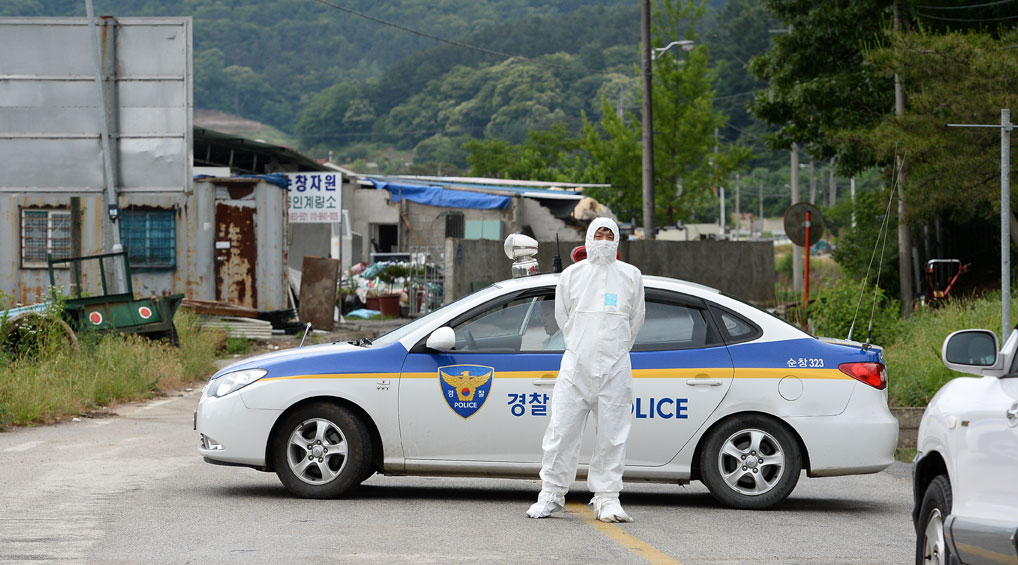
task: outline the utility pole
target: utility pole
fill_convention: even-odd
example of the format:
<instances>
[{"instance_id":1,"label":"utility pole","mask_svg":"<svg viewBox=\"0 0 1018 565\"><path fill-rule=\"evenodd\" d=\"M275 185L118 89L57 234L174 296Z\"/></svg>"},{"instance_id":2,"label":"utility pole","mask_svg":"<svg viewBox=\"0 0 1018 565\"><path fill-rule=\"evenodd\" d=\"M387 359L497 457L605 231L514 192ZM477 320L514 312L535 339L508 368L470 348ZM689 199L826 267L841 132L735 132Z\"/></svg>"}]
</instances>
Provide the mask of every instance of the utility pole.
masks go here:
<instances>
[{"instance_id":1,"label":"utility pole","mask_svg":"<svg viewBox=\"0 0 1018 565\"><path fill-rule=\"evenodd\" d=\"M856 219L855 198L855 194L856 190L855 185L855 180L854 176L850 178L850 187L851 209L851 226L853 230L856 228Z\"/></svg>"},{"instance_id":2,"label":"utility pole","mask_svg":"<svg viewBox=\"0 0 1018 565\"><path fill-rule=\"evenodd\" d=\"M836 203L837 187L835 177L835 166L836 158L832 158L830 163L829 180L829 187L830 191L829 196L829 206L834 207Z\"/></svg>"},{"instance_id":3,"label":"utility pole","mask_svg":"<svg viewBox=\"0 0 1018 565\"><path fill-rule=\"evenodd\" d=\"M742 216L739 215L739 174L735 172L735 233L732 237L732 239L739 239L739 226L742 222Z\"/></svg>"},{"instance_id":4,"label":"utility pole","mask_svg":"<svg viewBox=\"0 0 1018 565\"><path fill-rule=\"evenodd\" d=\"M793 143L791 151L791 205L800 201L799 180L799 162L798 145ZM803 291L803 255L802 250L798 245L793 245L793 291L798 292Z\"/></svg>"},{"instance_id":5,"label":"utility pole","mask_svg":"<svg viewBox=\"0 0 1018 565\"><path fill-rule=\"evenodd\" d=\"M809 201L811 204L815 204L816 194L816 186L815 169L814 160L811 158L808 165L809 177Z\"/></svg>"},{"instance_id":6,"label":"utility pole","mask_svg":"<svg viewBox=\"0 0 1018 565\"><path fill-rule=\"evenodd\" d=\"M759 215L760 229L761 237L763 232L764 226L764 212L763 191L763 187L762 183L759 187ZM752 232L752 225L751 230Z\"/></svg>"},{"instance_id":7,"label":"utility pole","mask_svg":"<svg viewBox=\"0 0 1018 565\"><path fill-rule=\"evenodd\" d=\"M905 317L909 316L912 310L913 296L913 281L910 267L912 263L912 248L911 235L907 218L908 212L906 203L904 187L906 183L908 166L899 156L896 160L898 167L898 218L899 272L901 315ZM905 103L905 97L902 78L900 74L896 72L894 76L895 96L895 113L899 118L904 115ZM894 0L893 7L893 21L895 29L899 31L903 30L903 19L900 0Z\"/></svg>"},{"instance_id":8,"label":"utility pole","mask_svg":"<svg viewBox=\"0 0 1018 565\"><path fill-rule=\"evenodd\" d=\"M643 85L642 110L642 145L643 149L642 168L643 221L644 239L655 239L654 214L655 210L654 191L653 132L652 109L652 78L651 37L650 29L651 19L650 0L642 0L641 7L641 57Z\"/></svg>"},{"instance_id":9,"label":"utility pole","mask_svg":"<svg viewBox=\"0 0 1018 565\"><path fill-rule=\"evenodd\" d=\"M1010 313L1010 224L1013 217L1010 210L1010 181L1009 177L1010 161L1010 133L1014 126L1010 121L1010 109L1001 109L1001 125L977 124L946 124L950 127L967 127L1000 128L1001 132L1001 229L1000 233L1001 257L1001 286L1002 328L1001 341L1005 341L1011 333Z\"/></svg>"}]
</instances>

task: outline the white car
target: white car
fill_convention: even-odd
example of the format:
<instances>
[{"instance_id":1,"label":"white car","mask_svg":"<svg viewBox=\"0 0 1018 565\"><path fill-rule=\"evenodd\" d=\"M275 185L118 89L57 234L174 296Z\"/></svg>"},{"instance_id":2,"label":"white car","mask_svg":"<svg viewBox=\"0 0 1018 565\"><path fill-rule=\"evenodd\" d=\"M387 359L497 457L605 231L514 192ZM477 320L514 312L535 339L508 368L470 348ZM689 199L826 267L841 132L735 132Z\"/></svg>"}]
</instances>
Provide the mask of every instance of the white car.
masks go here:
<instances>
[{"instance_id":1,"label":"white car","mask_svg":"<svg viewBox=\"0 0 1018 565\"><path fill-rule=\"evenodd\" d=\"M981 376L956 378L944 385L933 398L925 412L919 428L917 451L913 469L914 500L913 517L917 533L916 563L953 564L1018 564L1018 395L1018 331L1013 331L999 352L996 333L977 329L954 332L945 340L942 351L943 362L949 369Z\"/></svg>"},{"instance_id":2,"label":"white car","mask_svg":"<svg viewBox=\"0 0 1018 565\"><path fill-rule=\"evenodd\" d=\"M204 390L195 415L195 428L200 434L199 453L210 463L240 465L277 473L284 486L297 497L339 497L372 474L537 478L541 459L541 440L549 419L550 397L562 356L562 341L548 315L559 275L547 274L508 280L481 290L374 340L297 348L243 360L216 373ZM886 377L881 348L819 340L767 313L710 288L673 279L645 276L647 318L631 355L634 377L633 425L627 451L624 480L671 483L701 480L721 503L738 508L768 508L786 499L804 470L812 477L875 473L892 464L899 427L887 406ZM592 426L587 426L578 476L584 477L592 448Z\"/></svg>"}]
</instances>

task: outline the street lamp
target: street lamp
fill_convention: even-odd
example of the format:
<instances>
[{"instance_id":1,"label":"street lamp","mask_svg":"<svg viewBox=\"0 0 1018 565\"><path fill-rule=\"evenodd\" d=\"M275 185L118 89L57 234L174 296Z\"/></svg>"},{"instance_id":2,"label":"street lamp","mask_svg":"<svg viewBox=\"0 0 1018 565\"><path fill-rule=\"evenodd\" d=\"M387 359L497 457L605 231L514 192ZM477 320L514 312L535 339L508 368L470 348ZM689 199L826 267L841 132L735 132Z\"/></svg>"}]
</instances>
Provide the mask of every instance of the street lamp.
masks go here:
<instances>
[{"instance_id":1,"label":"street lamp","mask_svg":"<svg viewBox=\"0 0 1018 565\"><path fill-rule=\"evenodd\" d=\"M675 46L690 52L694 47L694 40L676 40L661 48L651 48L650 43L650 29L651 13L649 0L643 0L641 7L641 28L642 50L641 62L643 79L642 124L642 182L644 239L654 239L655 234L654 217L654 185L652 99L652 63L660 54Z\"/></svg>"},{"instance_id":2,"label":"street lamp","mask_svg":"<svg viewBox=\"0 0 1018 565\"><path fill-rule=\"evenodd\" d=\"M673 41L664 47L658 48L652 48L651 53L651 60L654 61L662 54L671 48L676 46L685 51L691 51L694 47L696 43L692 40L676 40L678 41Z\"/></svg>"}]
</instances>

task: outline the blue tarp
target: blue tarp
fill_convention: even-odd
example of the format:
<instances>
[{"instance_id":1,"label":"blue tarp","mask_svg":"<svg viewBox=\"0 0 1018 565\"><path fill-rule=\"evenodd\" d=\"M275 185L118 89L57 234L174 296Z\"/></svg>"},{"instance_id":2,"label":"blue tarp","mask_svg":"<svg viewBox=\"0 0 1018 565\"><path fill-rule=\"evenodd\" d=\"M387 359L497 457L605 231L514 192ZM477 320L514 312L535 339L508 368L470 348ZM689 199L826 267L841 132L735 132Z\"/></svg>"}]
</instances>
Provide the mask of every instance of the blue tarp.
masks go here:
<instances>
[{"instance_id":1,"label":"blue tarp","mask_svg":"<svg viewBox=\"0 0 1018 565\"><path fill-rule=\"evenodd\" d=\"M284 189L288 189L288 178L286 175L279 173L270 173L268 174L248 174L234 175L228 178L252 178L259 179ZM193 179L198 180L206 178L217 178L210 175L195 175Z\"/></svg>"},{"instance_id":2,"label":"blue tarp","mask_svg":"<svg viewBox=\"0 0 1018 565\"><path fill-rule=\"evenodd\" d=\"M508 207L511 200L509 196L503 196L459 190L448 189L440 187L387 182L375 179L368 179L377 189L389 191L392 195L392 202L399 202L401 197L411 201L427 205L457 208L484 209L504 209Z\"/></svg>"}]
</instances>

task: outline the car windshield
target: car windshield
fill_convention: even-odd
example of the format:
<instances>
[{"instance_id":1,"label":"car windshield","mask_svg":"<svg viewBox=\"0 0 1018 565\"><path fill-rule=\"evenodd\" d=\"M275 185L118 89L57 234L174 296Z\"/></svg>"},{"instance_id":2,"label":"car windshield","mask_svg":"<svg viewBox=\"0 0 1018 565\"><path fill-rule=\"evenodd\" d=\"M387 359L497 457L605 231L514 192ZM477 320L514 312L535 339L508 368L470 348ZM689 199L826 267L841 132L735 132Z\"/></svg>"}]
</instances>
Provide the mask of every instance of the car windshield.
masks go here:
<instances>
[{"instance_id":1,"label":"car windshield","mask_svg":"<svg viewBox=\"0 0 1018 565\"><path fill-rule=\"evenodd\" d=\"M501 290L501 287L496 284L476 291L462 297L453 302L407 324L380 336L370 341L371 344L380 346L389 345L397 341L421 328L425 327L445 315L453 307L462 301L480 294L495 294Z\"/></svg>"}]
</instances>

